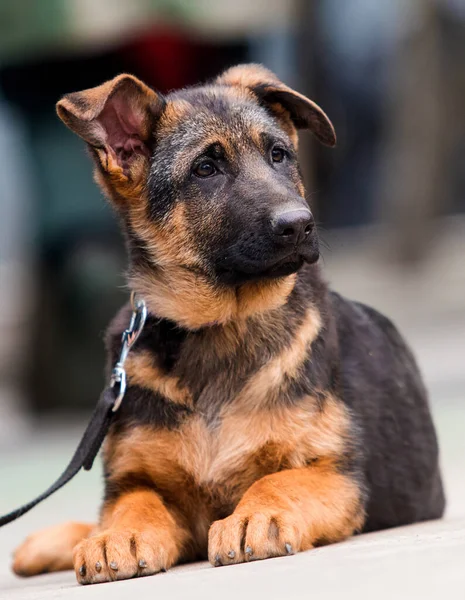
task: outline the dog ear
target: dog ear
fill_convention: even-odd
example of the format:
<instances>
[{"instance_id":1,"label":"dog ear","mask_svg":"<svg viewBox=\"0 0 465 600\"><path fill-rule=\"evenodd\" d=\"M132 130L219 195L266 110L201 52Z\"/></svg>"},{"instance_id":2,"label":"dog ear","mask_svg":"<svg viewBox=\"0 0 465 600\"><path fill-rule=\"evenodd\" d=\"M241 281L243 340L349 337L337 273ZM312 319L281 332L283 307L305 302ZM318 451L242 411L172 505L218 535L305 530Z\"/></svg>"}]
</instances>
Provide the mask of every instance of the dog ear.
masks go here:
<instances>
[{"instance_id":1,"label":"dog ear","mask_svg":"<svg viewBox=\"0 0 465 600\"><path fill-rule=\"evenodd\" d=\"M259 102L267 107L278 118L283 118L283 109L287 111L294 126L298 129L308 129L316 136L319 141L328 146L336 146L336 136L333 125L328 117L318 105L309 99L285 85L270 71L261 65L257 64L246 64L230 68L221 75L216 81L220 85L238 86L250 90L257 98Z\"/></svg>"},{"instance_id":2,"label":"dog ear","mask_svg":"<svg viewBox=\"0 0 465 600\"><path fill-rule=\"evenodd\" d=\"M134 179L141 163L148 161L153 141L153 129L155 122L163 107L164 101L160 96L132 75L123 74L95 88L65 95L56 105L58 116L69 128L88 143L103 171L129 181Z\"/></svg>"}]
</instances>

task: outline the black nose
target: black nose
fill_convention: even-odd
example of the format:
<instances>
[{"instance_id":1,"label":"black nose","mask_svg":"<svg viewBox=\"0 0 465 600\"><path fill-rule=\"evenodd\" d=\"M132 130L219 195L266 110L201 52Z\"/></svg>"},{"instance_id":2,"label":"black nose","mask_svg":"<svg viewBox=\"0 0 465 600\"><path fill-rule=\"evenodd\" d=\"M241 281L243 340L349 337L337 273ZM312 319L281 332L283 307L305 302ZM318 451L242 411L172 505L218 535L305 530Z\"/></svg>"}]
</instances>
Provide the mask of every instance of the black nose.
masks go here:
<instances>
[{"instance_id":1,"label":"black nose","mask_svg":"<svg viewBox=\"0 0 465 600\"><path fill-rule=\"evenodd\" d=\"M303 241L311 232L314 226L314 222L312 214L308 209L303 208L299 208L276 213L273 217L271 221L272 230L275 240L281 244L285 245L296 244Z\"/></svg>"}]
</instances>

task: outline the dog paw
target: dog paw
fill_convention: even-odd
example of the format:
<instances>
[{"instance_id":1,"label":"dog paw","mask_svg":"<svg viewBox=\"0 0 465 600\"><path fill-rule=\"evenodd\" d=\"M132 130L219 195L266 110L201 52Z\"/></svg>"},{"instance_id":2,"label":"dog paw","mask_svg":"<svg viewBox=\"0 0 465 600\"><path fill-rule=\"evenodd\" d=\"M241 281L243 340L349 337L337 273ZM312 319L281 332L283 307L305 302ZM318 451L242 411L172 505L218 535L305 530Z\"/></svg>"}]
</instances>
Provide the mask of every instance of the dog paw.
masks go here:
<instances>
[{"instance_id":1,"label":"dog paw","mask_svg":"<svg viewBox=\"0 0 465 600\"><path fill-rule=\"evenodd\" d=\"M292 513L282 512L254 512L248 515L238 515L234 514L222 520L214 522L209 530L208 555L211 565L218 566L293 554L299 551L301 547L301 536L296 518Z\"/></svg>"},{"instance_id":2,"label":"dog paw","mask_svg":"<svg viewBox=\"0 0 465 600\"><path fill-rule=\"evenodd\" d=\"M149 575L166 570L173 565L177 556L176 546L169 537L155 530L136 531L130 530L107 530L80 543L74 550L74 566L78 582L82 584L98 583Z\"/></svg>"}]
</instances>

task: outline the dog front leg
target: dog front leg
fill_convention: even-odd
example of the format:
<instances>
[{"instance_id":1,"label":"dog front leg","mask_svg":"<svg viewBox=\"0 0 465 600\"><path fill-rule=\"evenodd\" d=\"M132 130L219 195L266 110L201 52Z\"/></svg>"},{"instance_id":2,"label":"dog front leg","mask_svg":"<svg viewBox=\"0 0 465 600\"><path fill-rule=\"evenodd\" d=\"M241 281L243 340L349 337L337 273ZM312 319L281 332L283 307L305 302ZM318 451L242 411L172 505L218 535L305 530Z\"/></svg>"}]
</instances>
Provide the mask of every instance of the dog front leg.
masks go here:
<instances>
[{"instance_id":1,"label":"dog front leg","mask_svg":"<svg viewBox=\"0 0 465 600\"><path fill-rule=\"evenodd\" d=\"M318 462L313 466L283 471L266 476L254 483L246 492L231 516L212 524L209 534L209 561L216 566L291 554L319 545L343 540L362 528L364 520L363 495L360 485L352 477L339 473L334 466Z\"/></svg>"},{"instance_id":2,"label":"dog front leg","mask_svg":"<svg viewBox=\"0 0 465 600\"><path fill-rule=\"evenodd\" d=\"M177 562L188 539L188 533L173 514L166 507L157 493L150 490L137 490L123 495L113 502L104 506L99 533L81 542L74 550L74 566L78 581L83 584L103 582L153 574L169 568Z\"/></svg>"}]
</instances>

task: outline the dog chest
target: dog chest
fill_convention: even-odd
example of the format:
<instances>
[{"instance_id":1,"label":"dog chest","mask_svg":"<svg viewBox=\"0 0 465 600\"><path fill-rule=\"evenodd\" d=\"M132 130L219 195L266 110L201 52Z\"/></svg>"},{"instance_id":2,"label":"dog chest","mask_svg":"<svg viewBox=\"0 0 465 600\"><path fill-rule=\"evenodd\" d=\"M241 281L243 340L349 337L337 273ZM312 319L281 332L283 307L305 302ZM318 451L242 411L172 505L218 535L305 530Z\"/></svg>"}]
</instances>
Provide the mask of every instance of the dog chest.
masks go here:
<instances>
[{"instance_id":1,"label":"dog chest","mask_svg":"<svg viewBox=\"0 0 465 600\"><path fill-rule=\"evenodd\" d=\"M233 502L255 481L264 475L284 469L304 467L317 458L338 454L343 451L347 417L343 405L335 399L328 399L324 409L317 409L313 398L307 397L298 406L282 407L246 412L230 408L214 428L198 415L191 416L179 429L157 429L144 425L133 427L117 442L108 444L106 455L107 467L113 478L124 477L124 473L142 473L151 480L156 488L168 490L176 497L176 491L187 486L209 491L214 495L229 496L228 500Z\"/></svg>"}]
</instances>

